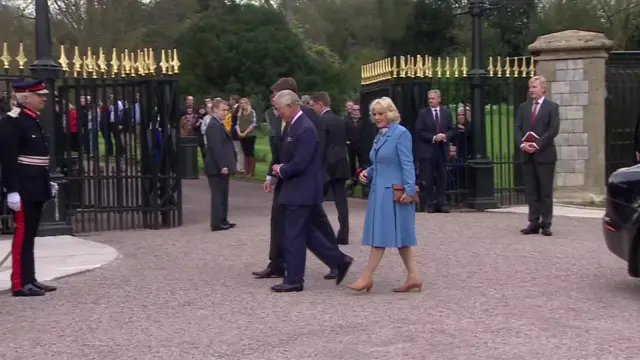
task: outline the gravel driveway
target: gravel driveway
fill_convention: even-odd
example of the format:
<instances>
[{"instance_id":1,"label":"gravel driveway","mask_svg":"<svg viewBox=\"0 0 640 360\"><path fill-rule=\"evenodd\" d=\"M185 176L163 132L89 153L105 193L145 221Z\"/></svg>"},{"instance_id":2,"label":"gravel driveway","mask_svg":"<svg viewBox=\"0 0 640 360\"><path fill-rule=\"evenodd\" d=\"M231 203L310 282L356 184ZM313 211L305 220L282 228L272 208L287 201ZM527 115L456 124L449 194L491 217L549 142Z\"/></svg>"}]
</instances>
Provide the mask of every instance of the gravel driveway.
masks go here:
<instances>
[{"instance_id":1,"label":"gravel driveway","mask_svg":"<svg viewBox=\"0 0 640 360\"><path fill-rule=\"evenodd\" d=\"M318 260L309 256L306 291L294 294L272 294L268 288L278 280L254 280L249 273L266 265L271 197L261 192L261 184L240 182L232 183L231 215L238 227L228 232L208 233L208 189L205 180L184 182L185 226L173 230L116 232L90 235L86 238L113 246L124 256L120 260L90 273L59 280L60 291L42 298L20 299L7 296L0 297L0 359L111 360L137 359L328 360L412 359L571 360L640 359L640 281L627 277L624 263L608 253L603 240L599 220L556 217L553 237L521 236L517 230L526 223L524 215L483 213L419 214L417 227L419 239L418 257L425 283L423 293L395 294L390 290L404 281L402 262L394 250L384 259L371 294L353 294L321 278L326 270ZM354 281L366 263L367 249L359 246L365 202L356 200L351 203L352 244L343 248L357 260L346 282ZM324 205L335 221L333 202Z\"/></svg>"}]
</instances>

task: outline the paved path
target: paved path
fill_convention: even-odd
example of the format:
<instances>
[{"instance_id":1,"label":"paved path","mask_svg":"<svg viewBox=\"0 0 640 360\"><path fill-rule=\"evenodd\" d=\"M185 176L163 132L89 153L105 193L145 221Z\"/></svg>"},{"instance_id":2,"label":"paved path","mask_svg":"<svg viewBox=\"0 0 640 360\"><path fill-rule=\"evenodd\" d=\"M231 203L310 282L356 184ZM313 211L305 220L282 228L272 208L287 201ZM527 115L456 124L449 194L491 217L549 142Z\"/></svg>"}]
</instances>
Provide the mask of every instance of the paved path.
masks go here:
<instances>
[{"instance_id":1,"label":"paved path","mask_svg":"<svg viewBox=\"0 0 640 360\"><path fill-rule=\"evenodd\" d=\"M95 269L114 260L118 257L118 252L110 246L71 236L56 236L54 237L36 238L36 273L40 281L48 281ZM0 291L6 291L10 289L11 257L0 268ZM11 240L0 240L0 260L11 251Z\"/></svg>"},{"instance_id":2,"label":"paved path","mask_svg":"<svg viewBox=\"0 0 640 360\"><path fill-rule=\"evenodd\" d=\"M270 198L260 192L260 184L232 183L232 219L239 223L236 229L222 233L207 233L207 186L204 180L185 182L185 227L166 231L113 232L86 237L117 249L123 255L119 260L88 273L59 280L60 291L39 299L0 298L0 359L43 359L102 360L119 359L342 360L396 359L537 360L638 359L640 324L636 319L640 309L640 281L627 277L624 263L610 254L603 243L600 219L557 217L554 223L555 237L521 236L517 230L526 223L523 214L489 213L418 214L417 230L420 241L418 257L425 283L424 293L394 294L390 290L404 280L403 265L394 250L383 261L371 294L355 295L320 277L326 270L316 259L309 256L306 291L298 294L271 294L267 288L277 280L254 280L249 273L266 265ZM367 249L358 245L363 221L364 202L355 200L352 204L352 244L343 248L357 260L346 282L354 281L366 263ZM336 216L331 203L327 204L333 220Z\"/></svg>"},{"instance_id":3,"label":"paved path","mask_svg":"<svg viewBox=\"0 0 640 360\"><path fill-rule=\"evenodd\" d=\"M602 219L605 211L601 208L595 208L564 205L554 205L553 212L554 216L562 216L580 218L585 218ZM513 207L509 207L491 210L489 210L490 212L501 213L505 213L528 214L528 206L515 206Z\"/></svg>"}]
</instances>

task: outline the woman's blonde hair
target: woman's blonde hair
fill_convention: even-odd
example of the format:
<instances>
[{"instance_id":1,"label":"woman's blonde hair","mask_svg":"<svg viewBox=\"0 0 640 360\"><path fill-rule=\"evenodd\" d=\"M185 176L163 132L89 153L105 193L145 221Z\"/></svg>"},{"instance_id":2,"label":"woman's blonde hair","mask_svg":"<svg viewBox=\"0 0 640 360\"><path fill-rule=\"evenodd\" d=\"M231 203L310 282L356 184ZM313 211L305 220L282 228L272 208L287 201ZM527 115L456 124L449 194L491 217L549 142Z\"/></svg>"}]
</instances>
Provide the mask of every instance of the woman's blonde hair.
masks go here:
<instances>
[{"instance_id":1,"label":"woman's blonde hair","mask_svg":"<svg viewBox=\"0 0 640 360\"><path fill-rule=\"evenodd\" d=\"M248 103L248 107L246 110L241 108L241 112L244 114L250 114L252 111L252 107L251 102L248 98L244 97L246 98L242 98L237 102L239 103L243 101L245 101Z\"/></svg>"},{"instance_id":2,"label":"woman's blonde hair","mask_svg":"<svg viewBox=\"0 0 640 360\"><path fill-rule=\"evenodd\" d=\"M371 115L373 115L374 109L377 107L381 107L385 113L387 120L391 123L396 123L400 122L400 114L397 108L393 102L389 97L382 97L372 101L369 107L370 116ZM372 116L371 116L371 120L374 121Z\"/></svg>"}]
</instances>

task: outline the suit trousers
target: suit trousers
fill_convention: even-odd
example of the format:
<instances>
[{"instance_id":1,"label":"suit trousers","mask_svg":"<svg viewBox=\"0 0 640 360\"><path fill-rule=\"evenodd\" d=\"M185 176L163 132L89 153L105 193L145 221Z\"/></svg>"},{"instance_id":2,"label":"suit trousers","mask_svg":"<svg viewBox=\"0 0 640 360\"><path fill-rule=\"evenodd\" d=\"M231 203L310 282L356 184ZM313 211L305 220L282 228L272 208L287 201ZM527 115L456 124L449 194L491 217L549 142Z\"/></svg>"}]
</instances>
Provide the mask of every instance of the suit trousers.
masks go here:
<instances>
[{"instance_id":1,"label":"suit trousers","mask_svg":"<svg viewBox=\"0 0 640 360\"><path fill-rule=\"evenodd\" d=\"M281 188L280 186L276 186L274 193L274 197L271 210L270 233L270 240L269 253L270 267L275 268L284 269L285 262L284 249L284 242L286 218L286 209L284 205L278 203L277 198ZM312 225L333 247L338 248L336 236L324 210L322 204L312 207L309 217ZM328 266L331 264L324 263Z\"/></svg>"},{"instance_id":2,"label":"suit trousers","mask_svg":"<svg viewBox=\"0 0 640 360\"><path fill-rule=\"evenodd\" d=\"M447 205L446 193L447 183L447 162L445 156L437 154L434 154L431 158L425 159L421 159L419 162L419 179L421 184L420 189L424 197L424 204L427 206L431 206L436 202L441 206Z\"/></svg>"},{"instance_id":3,"label":"suit trousers","mask_svg":"<svg viewBox=\"0 0 640 360\"><path fill-rule=\"evenodd\" d=\"M233 144L237 155L237 162L236 167L237 171L242 173L245 172L244 163L245 165L244 158L244 154L242 148L241 142L238 140L233 140Z\"/></svg>"},{"instance_id":4,"label":"suit trousers","mask_svg":"<svg viewBox=\"0 0 640 360\"><path fill-rule=\"evenodd\" d=\"M553 213L553 191L555 167L555 163L539 163L532 161L528 161L523 164L523 173L525 189L525 195L528 205L528 219L530 223L539 224L543 226L551 226Z\"/></svg>"},{"instance_id":5,"label":"suit trousers","mask_svg":"<svg viewBox=\"0 0 640 360\"><path fill-rule=\"evenodd\" d=\"M210 227L212 228L220 226L227 222L228 210L229 186L229 175L216 174L218 175L207 175L207 177L210 189L211 199L211 204Z\"/></svg>"},{"instance_id":6,"label":"suit trousers","mask_svg":"<svg viewBox=\"0 0 640 360\"><path fill-rule=\"evenodd\" d=\"M285 284L293 285L302 284L304 281L304 275L306 263L306 250L307 248L323 262L331 268L335 268L345 259L345 255L340 251L338 247L331 243L321 235L312 223L312 218L316 208L321 205L302 206L286 205L284 207L286 221L284 235L284 250L286 266L286 271L284 279Z\"/></svg>"},{"instance_id":7,"label":"suit trousers","mask_svg":"<svg viewBox=\"0 0 640 360\"><path fill-rule=\"evenodd\" d=\"M15 230L11 249L12 261L11 283L12 291L18 291L25 286L36 282L35 271L34 245L38 230L44 204L43 202L38 202L22 201L20 211L14 212Z\"/></svg>"},{"instance_id":8,"label":"suit trousers","mask_svg":"<svg viewBox=\"0 0 640 360\"><path fill-rule=\"evenodd\" d=\"M356 170L359 168L364 168L367 162L363 157L358 145L350 145L347 146L348 159L350 167L351 176L352 178L356 176Z\"/></svg>"},{"instance_id":9,"label":"suit trousers","mask_svg":"<svg viewBox=\"0 0 640 360\"><path fill-rule=\"evenodd\" d=\"M345 179L331 179L325 183L324 190L325 197L329 192L333 192L335 206L338 213L339 229L336 238L337 244L344 245L348 244L349 232L349 213L347 196L345 186Z\"/></svg>"}]
</instances>

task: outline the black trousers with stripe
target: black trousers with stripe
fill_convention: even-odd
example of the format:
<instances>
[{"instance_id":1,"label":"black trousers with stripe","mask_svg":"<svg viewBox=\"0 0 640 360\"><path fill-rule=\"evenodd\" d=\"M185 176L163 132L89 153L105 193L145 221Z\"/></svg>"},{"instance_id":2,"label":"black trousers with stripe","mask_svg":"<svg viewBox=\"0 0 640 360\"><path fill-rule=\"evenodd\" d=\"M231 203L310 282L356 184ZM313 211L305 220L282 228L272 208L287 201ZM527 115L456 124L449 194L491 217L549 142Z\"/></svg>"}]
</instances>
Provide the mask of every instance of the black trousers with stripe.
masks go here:
<instances>
[{"instance_id":1,"label":"black trousers with stripe","mask_svg":"<svg viewBox=\"0 0 640 360\"><path fill-rule=\"evenodd\" d=\"M14 212L15 230L12 245L12 265L11 282L13 291L17 291L23 288L23 287L36 281L35 272L34 247L34 241L37 234L44 204L43 202L38 202L22 201L20 211Z\"/></svg>"}]
</instances>

